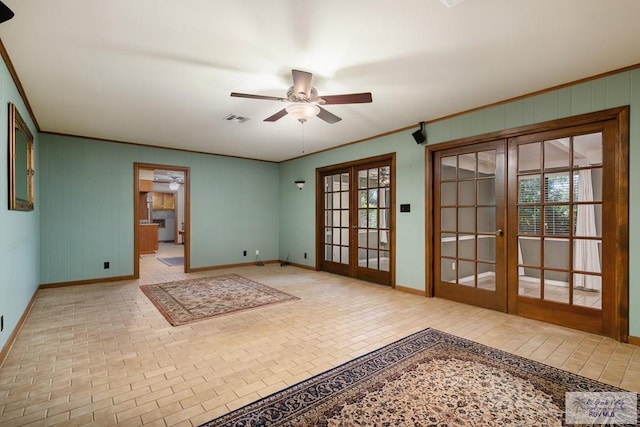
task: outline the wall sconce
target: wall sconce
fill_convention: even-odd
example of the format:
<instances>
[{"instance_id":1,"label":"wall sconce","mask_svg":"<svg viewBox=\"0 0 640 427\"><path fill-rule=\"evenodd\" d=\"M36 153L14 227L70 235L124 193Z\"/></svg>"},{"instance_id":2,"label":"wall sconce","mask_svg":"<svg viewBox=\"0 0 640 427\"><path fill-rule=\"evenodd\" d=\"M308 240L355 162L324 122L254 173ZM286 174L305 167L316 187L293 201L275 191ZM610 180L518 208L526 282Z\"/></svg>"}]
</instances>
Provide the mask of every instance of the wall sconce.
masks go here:
<instances>
[{"instance_id":1,"label":"wall sconce","mask_svg":"<svg viewBox=\"0 0 640 427\"><path fill-rule=\"evenodd\" d=\"M303 180L296 180L295 183L296 187L300 190L304 187L305 181Z\"/></svg>"}]
</instances>

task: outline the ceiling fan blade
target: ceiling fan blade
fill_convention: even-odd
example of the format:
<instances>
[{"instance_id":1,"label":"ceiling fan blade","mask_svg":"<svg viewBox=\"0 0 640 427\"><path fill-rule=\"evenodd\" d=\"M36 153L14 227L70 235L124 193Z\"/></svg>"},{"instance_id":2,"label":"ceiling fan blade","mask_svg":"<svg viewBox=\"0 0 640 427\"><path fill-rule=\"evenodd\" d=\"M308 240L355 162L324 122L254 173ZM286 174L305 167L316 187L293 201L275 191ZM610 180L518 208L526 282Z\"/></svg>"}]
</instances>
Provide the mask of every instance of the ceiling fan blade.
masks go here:
<instances>
[{"instance_id":1,"label":"ceiling fan blade","mask_svg":"<svg viewBox=\"0 0 640 427\"><path fill-rule=\"evenodd\" d=\"M310 95L312 79L312 75L311 73L293 69L292 72L294 94L305 93L305 99L308 99Z\"/></svg>"},{"instance_id":2,"label":"ceiling fan blade","mask_svg":"<svg viewBox=\"0 0 640 427\"><path fill-rule=\"evenodd\" d=\"M317 116L318 117L326 122L330 124L333 124L337 122L342 120L341 118L326 110L321 107L319 107L320 111Z\"/></svg>"},{"instance_id":3,"label":"ceiling fan blade","mask_svg":"<svg viewBox=\"0 0 640 427\"><path fill-rule=\"evenodd\" d=\"M0 1L0 23L7 21L14 17L14 12L8 7L5 4Z\"/></svg>"},{"instance_id":4,"label":"ceiling fan blade","mask_svg":"<svg viewBox=\"0 0 640 427\"><path fill-rule=\"evenodd\" d=\"M269 122L274 122L278 120L288 114L286 110L287 109L282 109L268 118L264 119L264 121Z\"/></svg>"},{"instance_id":5,"label":"ceiling fan blade","mask_svg":"<svg viewBox=\"0 0 640 427\"><path fill-rule=\"evenodd\" d=\"M288 101L288 99L279 97L267 96L251 94L248 94L232 92L229 96L236 97L265 100L281 101L283 102Z\"/></svg>"},{"instance_id":6,"label":"ceiling fan blade","mask_svg":"<svg viewBox=\"0 0 640 427\"><path fill-rule=\"evenodd\" d=\"M320 96L325 101L324 104L342 104L365 103L372 103L372 93L356 93L354 94L346 94L338 95Z\"/></svg>"}]
</instances>

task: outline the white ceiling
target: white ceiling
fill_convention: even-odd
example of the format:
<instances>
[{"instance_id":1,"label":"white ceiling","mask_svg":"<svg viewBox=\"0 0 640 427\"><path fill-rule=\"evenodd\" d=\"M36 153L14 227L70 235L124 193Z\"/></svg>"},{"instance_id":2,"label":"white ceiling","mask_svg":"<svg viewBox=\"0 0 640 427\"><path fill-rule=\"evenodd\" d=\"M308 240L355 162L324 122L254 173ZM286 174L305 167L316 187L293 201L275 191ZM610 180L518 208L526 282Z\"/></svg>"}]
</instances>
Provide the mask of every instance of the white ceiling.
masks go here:
<instances>
[{"instance_id":1,"label":"white ceiling","mask_svg":"<svg viewBox=\"0 0 640 427\"><path fill-rule=\"evenodd\" d=\"M3 0L15 13L15 18L0 25L0 35L20 79L41 131L52 132L273 161L280 161L406 127L429 120L640 63L640 0L467 0L448 8L439 0L322 0L245 0L231 1L197 0ZM262 121L285 106L279 102L229 97L231 91L283 97L291 83L291 68L312 72L319 96L372 91L372 104L332 105L324 107L344 120L332 125L316 118L302 125L289 116L272 123ZM251 117L245 124L223 120L229 113Z\"/></svg>"}]
</instances>

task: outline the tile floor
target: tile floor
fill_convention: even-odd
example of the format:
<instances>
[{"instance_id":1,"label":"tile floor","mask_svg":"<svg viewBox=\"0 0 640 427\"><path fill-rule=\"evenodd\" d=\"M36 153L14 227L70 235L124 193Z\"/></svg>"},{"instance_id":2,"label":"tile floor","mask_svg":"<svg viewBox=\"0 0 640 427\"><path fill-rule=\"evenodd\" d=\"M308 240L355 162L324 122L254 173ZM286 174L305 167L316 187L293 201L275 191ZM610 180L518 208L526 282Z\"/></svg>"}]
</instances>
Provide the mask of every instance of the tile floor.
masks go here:
<instances>
[{"instance_id":1,"label":"tile floor","mask_svg":"<svg viewBox=\"0 0 640 427\"><path fill-rule=\"evenodd\" d=\"M57 425L194 426L424 328L431 327L640 393L640 347L619 343L611 339L440 299L431 299L348 278L276 264L252 266L185 275L180 267L169 267L147 255L141 261L141 280L42 290L0 371L0 426L28 425L32 426ZM297 296L302 299L172 328L139 289L139 284L234 272ZM162 256L176 256L175 247L164 247Z\"/></svg>"}]
</instances>

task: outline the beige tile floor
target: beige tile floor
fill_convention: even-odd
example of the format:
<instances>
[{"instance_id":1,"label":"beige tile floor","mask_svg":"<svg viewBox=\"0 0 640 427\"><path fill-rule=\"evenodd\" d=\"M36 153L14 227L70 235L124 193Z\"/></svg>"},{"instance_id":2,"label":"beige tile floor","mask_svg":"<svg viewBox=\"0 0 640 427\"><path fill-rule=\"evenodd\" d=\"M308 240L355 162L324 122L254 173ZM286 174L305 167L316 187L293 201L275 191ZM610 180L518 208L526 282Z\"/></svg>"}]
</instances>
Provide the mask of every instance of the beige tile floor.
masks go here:
<instances>
[{"instance_id":1,"label":"beige tile floor","mask_svg":"<svg viewBox=\"0 0 640 427\"><path fill-rule=\"evenodd\" d=\"M148 255L141 260L141 280L42 290L0 372L0 426L29 425L107 425L194 426L424 328L431 327L640 393L640 347L619 343L611 339L440 299L431 299L348 278L276 264L252 266L185 275L180 267L168 267ZM302 299L172 328L139 289L139 284L234 272L295 295Z\"/></svg>"}]
</instances>

